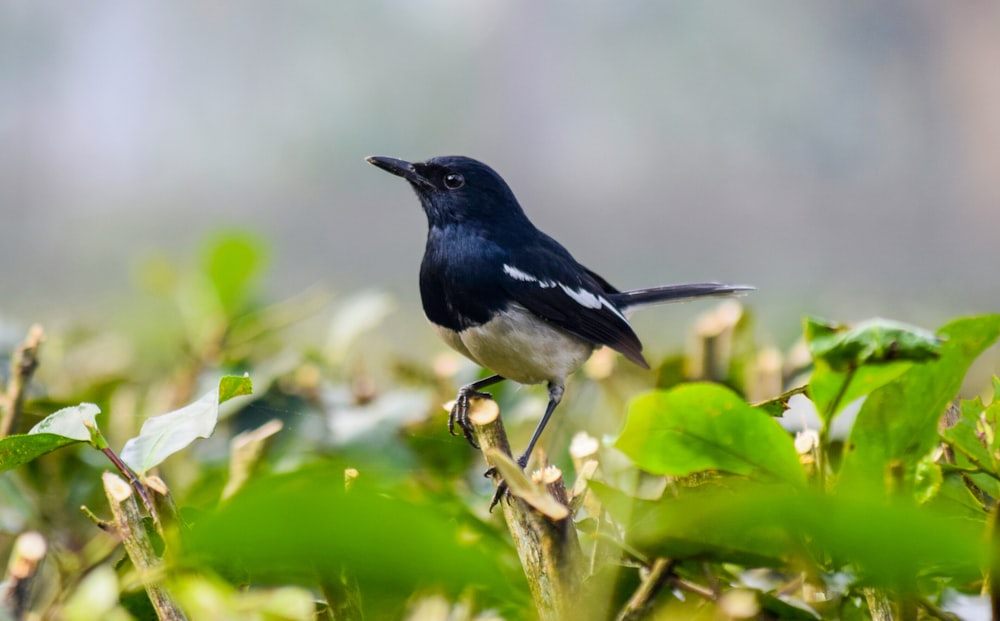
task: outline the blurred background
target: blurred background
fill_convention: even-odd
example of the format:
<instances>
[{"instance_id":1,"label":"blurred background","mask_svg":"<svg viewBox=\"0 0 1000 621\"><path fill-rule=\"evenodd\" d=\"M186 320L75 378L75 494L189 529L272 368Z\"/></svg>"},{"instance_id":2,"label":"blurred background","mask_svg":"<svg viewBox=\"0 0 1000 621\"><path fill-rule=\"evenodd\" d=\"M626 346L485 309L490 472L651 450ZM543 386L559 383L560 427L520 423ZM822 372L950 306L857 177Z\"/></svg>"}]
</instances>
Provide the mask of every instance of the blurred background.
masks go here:
<instances>
[{"instance_id":1,"label":"blurred background","mask_svg":"<svg viewBox=\"0 0 1000 621\"><path fill-rule=\"evenodd\" d=\"M14 322L80 322L111 326L130 306L150 256L186 257L215 229L257 230L271 247L263 296L278 300L318 284L339 294L377 288L394 296L400 348L434 343L430 330L408 328L421 320L415 280L426 228L417 201L404 183L364 163L364 155L379 154L414 159L460 153L484 160L504 175L537 225L562 241L580 260L622 288L702 278L754 284L760 289L748 300L768 337L784 347L799 334L799 316L809 312L847 321L878 314L935 327L951 316L1000 309L1000 3L878 0L864 3L598 2L593 0L551 3L500 1L355 2L65 3L13 0L0 3L0 316ZM656 351L671 344L671 324L690 309L652 310L639 317L640 332Z\"/></svg>"}]
</instances>

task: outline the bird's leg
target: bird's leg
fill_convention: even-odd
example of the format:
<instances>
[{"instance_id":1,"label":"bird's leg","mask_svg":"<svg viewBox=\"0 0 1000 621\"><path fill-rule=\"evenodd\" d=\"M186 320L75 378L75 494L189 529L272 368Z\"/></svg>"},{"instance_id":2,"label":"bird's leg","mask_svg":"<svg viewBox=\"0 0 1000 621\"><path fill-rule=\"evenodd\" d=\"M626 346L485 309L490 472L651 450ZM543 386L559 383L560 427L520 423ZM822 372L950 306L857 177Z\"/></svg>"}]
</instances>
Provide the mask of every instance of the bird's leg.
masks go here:
<instances>
[{"instance_id":1,"label":"bird's leg","mask_svg":"<svg viewBox=\"0 0 1000 621\"><path fill-rule=\"evenodd\" d=\"M448 428L451 435L456 435L454 428L457 421L466 439L473 448L479 448L474 436L472 427L468 417L468 413L470 405L469 401L472 396L485 399L493 399L491 394L479 391L483 388L499 382L506 379L500 375L493 375L461 387L449 415Z\"/></svg>"},{"instance_id":2,"label":"bird's leg","mask_svg":"<svg viewBox=\"0 0 1000 621\"><path fill-rule=\"evenodd\" d=\"M560 383L548 382L549 401L546 409L529 442L524 452L517 458L516 462L522 470L526 467L534 447L541 435L553 412L560 402L564 392L564 384ZM508 492L508 487L505 481L501 480L498 484L490 504L490 511ZM495 468L491 468L484 474L488 477L495 473Z\"/></svg>"}]
</instances>

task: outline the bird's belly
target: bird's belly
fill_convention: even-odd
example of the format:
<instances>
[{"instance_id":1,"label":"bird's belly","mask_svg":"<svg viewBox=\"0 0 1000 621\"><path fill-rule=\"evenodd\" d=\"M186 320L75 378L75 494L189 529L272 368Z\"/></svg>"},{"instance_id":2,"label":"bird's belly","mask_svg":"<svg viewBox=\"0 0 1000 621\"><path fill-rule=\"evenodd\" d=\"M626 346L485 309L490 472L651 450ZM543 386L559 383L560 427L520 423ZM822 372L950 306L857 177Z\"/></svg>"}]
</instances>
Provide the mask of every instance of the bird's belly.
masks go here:
<instances>
[{"instance_id":1,"label":"bird's belly","mask_svg":"<svg viewBox=\"0 0 1000 621\"><path fill-rule=\"evenodd\" d=\"M594 345L545 322L522 307L514 306L496 316L486 323L465 329L457 333L438 327L439 334L448 345L482 366L506 378L525 384L552 382L560 383L587 360L594 349Z\"/></svg>"}]
</instances>

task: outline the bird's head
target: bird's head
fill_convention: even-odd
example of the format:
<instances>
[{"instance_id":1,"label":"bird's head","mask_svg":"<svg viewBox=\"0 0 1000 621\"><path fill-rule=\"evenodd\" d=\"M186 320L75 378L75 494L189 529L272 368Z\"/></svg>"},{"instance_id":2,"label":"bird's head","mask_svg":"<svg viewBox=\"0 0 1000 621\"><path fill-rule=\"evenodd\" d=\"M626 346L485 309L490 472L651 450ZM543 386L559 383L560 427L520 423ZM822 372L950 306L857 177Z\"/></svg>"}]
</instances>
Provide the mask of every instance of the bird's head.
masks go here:
<instances>
[{"instance_id":1,"label":"bird's head","mask_svg":"<svg viewBox=\"0 0 1000 621\"><path fill-rule=\"evenodd\" d=\"M442 226L452 223L482 224L491 227L502 227L506 224L523 225L527 220L513 193L503 178L487 165L474 159L462 156L445 156L435 157L424 162L413 163L393 158L380 156L372 156L365 158L369 163L407 180L418 196L431 226Z\"/></svg>"}]
</instances>

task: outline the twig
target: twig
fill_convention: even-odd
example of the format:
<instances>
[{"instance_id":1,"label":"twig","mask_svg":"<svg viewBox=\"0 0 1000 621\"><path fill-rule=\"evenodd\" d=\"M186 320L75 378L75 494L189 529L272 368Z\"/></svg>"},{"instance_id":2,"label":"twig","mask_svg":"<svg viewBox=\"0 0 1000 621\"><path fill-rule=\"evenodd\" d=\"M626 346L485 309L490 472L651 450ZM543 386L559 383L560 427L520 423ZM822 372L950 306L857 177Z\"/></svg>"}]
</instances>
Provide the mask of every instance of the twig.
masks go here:
<instances>
[{"instance_id":1,"label":"twig","mask_svg":"<svg viewBox=\"0 0 1000 621\"><path fill-rule=\"evenodd\" d=\"M652 602L661 589L670 579L675 563L665 558L657 558L638 588L623 608L617 619L621 621L632 621L640 618L646 614Z\"/></svg>"},{"instance_id":2,"label":"twig","mask_svg":"<svg viewBox=\"0 0 1000 621\"><path fill-rule=\"evenodd\" d=\"M112 521L104 520L99 517L85 505L81 505L80 509L88 519L92 522L99 528L104 531L112 534L116 534L114 523Z\"/></svg>"},{"instance_id":3,"label":"twig","mask_svg":"<svg viewBox=\"0 0 1000 621\"><path fill-rule=\"evenodd\" d=\"M273 419L260 427L241 433L234 437L230 443L230 464L229 478L220 497L224 500L229 498L239 490L250 478L258 466L271 438L282 429L283 423L277 419Z\"/></svg>"},{"instance_id":4,"label":"twig","mask_svg":"<svg viewBox=\"0 0 1000 621\"><path fill-rule=\"evenodd\" d=\"M544 621L574 618L580 591L582 554L574 525L570 516L556 521L542 515L520 498L513 496L509 501L501 500L502 510L523 567L540 619ZM497 405L493 400L474 399L471 404L469 418L473 422L476 438L490 466L496 466L491 456L495 450L510 457L510 448ZM555 497L565 503L566 493L562 478L549 471L542 478ZM501 476L498 470L493 472L493 484L499 484Z\"/></svg>"},{"instance_id":5,"label":"twig","mask_svg":"<svg viewBox=\"0 0 1000 621\"><path fill-rule=\"evenodd\" d=\"M116 474L106 471L102 477L106 495L109 500L114 518L115 528L133 565L136 569L159 619L163 621L186 621L187 617L160 582L161 562L156 556L143 524L141 515L131 486Z\"/></svg>"},{"instance_id":6,"label":"twig","mask_svg":"<svg viewBox=\"0 0 1000 621\"><path fill-rule=\"evenodd\" d=\"M27 387L39 363L38 357L40 345L44 337L44 332L41 326L36 324L31 327L25 340L15 351L11 359L11 377L4 393L0 395L0 407L3 411L0 417L0 437L5 437L18 431Z\"/></svg>"},{"instance_id":7,"label":"twig","mask_svg":"<svg viewBox=\"0 0 1000 621\"><path fill-rule=\"evenodd\" d=\"M699 316L694 328L694 349L690 353L688 375L694 379L718 382L724 382L729 374L733 350L733 338L736 327L743 316L743 309L737 302L728 301Z\"/></svg>"},{"instance_id":8,"label":"twig","mask_svg":"<svg viewBox=\"0 0 1000 621\"><path fill-rule=\"evenodd\" d=\"M160 522L158 526L161 537L164 528L175 525L185 528L189 525L182 520L177 506L167 485L158 475L144 475L142 482L147 492L152 492L151 499L156 510L156 515L151 517L159 518Z\"/></svg>"},{"instance_id":9,"label":"twig","mask_svg":"<svg viewBox=\"0 0 1000 621\"><path fill-rule=\"evenodd\" d=\"M716 602L720 599L720 594L711 588L700 585L683 579L672 574L669 578L669 583L676 588L692 593L708 601Z\"/></svg>"},{"instance_id":10,"label":"twig","mask_svg":"<svg viewBox=\"0 0 1000 621\"><path fill-rule=\"evenodd\" d=\"M162 536L163 530L162 524L152 496L147 487L141 480L137 474L109 447L105 445L99 448L112 463L127 480L131 486L138 494L143 504L152 518L154 524ZM92 427L85 422L85 426Z\"/></svg>"},{"instance_id":11,"label":"twig","mask_svg":"<svg viewBox=\"0 0 1000 621\"><path fill-rule=\"evenodd\" d=\"M940 621L961 621L958 615L942 610L937 606L925 598L920 597L917 601L918 605L922 608L927 615ZM994 609L994 618L996 618L995 611Z\"/></svg>"},{"instance_id":12,"label":"twig","mask_svg":"<svg viewBox=\"0 0 1000 621\"><path fill-rule=\"evenodd\" d=\"M3 588L0 592L0 617L6 612L14 619L24 619L27 612L31 597L32 587L38 574L38 569L47 552L47 543L43 536L36 532L27 532L20 535L14 543L3 584Z\"/></svg>"},{"instance_id":13,"label":"twig","mask_svg":"<svg viewBox=\"0 0 1000 621\"><path fill-rule=\"evenodd\" d=\"M963 454L973 466L970 468L964 468L960 466L949 464L942 464L942 468L947 471L952 471L973 474L982 474L990 477L1000 482L1000 476L970 452L961 446L954 444L953 448L957 450Z\"/></svg>"},{"instance_id":14,"label":"twig","mask_svg":"<svg viewBox=\"0 0 1000 621\"><path fill-rule=\"evenodd\" d=\"M872 621L894 621L898 618L896 610L897 608L884 590L873 587L865 587L863 591L869 610Z\"/></svg>"}]
</instances>

